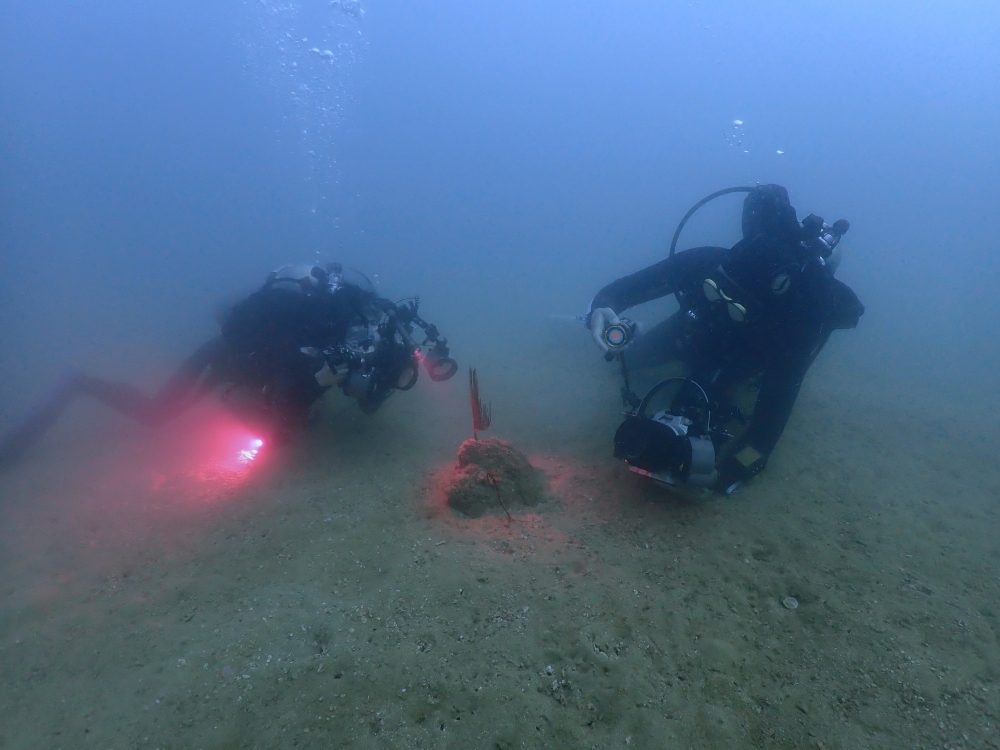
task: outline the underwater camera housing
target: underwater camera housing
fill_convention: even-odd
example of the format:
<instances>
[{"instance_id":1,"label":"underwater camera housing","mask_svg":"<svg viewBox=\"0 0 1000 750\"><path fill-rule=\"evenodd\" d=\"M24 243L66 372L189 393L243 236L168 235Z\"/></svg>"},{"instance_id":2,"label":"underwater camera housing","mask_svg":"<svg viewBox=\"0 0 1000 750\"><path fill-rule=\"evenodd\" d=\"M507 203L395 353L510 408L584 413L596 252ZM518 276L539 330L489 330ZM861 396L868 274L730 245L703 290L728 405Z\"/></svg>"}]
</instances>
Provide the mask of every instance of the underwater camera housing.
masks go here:
<instances>
[{"instance_id":1,"label":"underwater camera housing","mask_svg":"<svg viewBox=\"0 0 1000 750\"><path fill-rule=\"evenodd\" d=\"M435 325L424 320L418 315L419 297L411 300L398 304L381 298L366 311L349 331L344 345L325 352L330 366L343 374L338 384L346 395L356 398L363 413L372 414L396 390L407 391L416 385L421 365L432 380L438 382L450 379L458 371L458 364L450 355L447 339L443 338ZM413 339L413 332L418 328L424 332L424 340L419 344Z\"/></svg>"},{"instance_id":2,"label":"underwater camera housing","mask_svg":"<svg viewBox=\"0 0 1000 750\"><path fill-rule=\"evenodd\" d=\"M717 476L715 466L717 446L729 438L729 434L712 425L712 404L705 390L690 378L674 377L661 381L652 387L639 404L634 413L628 415L616 432L614 440L614 456L627 462L631 471L672 487L708 487L715 483ZM682 384L668 408L660 410L648 417L646 413L653 398L670 384Z\"/></svg>"}]
</instances>

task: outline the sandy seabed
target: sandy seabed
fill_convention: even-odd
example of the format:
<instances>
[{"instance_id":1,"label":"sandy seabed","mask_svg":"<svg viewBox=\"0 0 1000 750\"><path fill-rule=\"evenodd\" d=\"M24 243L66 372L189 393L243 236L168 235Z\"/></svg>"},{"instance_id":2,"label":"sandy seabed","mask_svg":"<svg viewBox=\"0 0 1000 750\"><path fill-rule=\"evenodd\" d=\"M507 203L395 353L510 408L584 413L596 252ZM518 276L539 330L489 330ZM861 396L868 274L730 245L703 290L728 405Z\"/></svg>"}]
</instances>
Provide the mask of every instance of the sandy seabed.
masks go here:
<instances>
[{"instance_id":1,"label":"sandy seabed","mask_svg":"<svg viewBox=\"0 0 1000 750\"><path fill-rule=\"evenodd\" d=\"M610 457L610 439L618 420L615 376L576 340L556 353L578 373L569 383L529 362L479 365L485 394L494 389L494 434L518 443L547 477L551 498L532 511L470 519L457 515L434 496L434 477L468 435L463 378L398 395L373 419L332 398L324 419L300 444L233 462L221 454L240 446L202 435L222 418L206 408L155 437L86 407L20 466L0 477L0 748L523 748L1000 748L1000 554L996 426L957 423L919 408L855 392L817 365L767 472L737 496L684 501L631 475Z\"/></svg>"}]
</instances>

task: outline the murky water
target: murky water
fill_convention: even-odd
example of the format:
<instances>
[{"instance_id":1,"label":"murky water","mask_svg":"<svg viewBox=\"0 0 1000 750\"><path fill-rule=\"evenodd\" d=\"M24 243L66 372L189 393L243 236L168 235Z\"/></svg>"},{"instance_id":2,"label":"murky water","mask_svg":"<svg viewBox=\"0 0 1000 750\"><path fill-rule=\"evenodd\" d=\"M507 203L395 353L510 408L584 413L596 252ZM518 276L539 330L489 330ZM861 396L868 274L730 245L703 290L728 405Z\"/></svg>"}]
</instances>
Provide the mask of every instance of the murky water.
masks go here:
<instances>
[{"instance_id":1,"label":"murky water","mask_svg":"<svg viewBox=\"0 0 1000 750\"><path fill-rule=\"evenodd\" d=\"M387 297L421 294L422 314L441 328L462 368L459 377L396 394L371 418L334 392L299 441L273 446L211 401L158 432L142 429L92 404L77 404L26 459L0 473L0 748L581 747L993 748L1000 714L997 509L996 342L990 312L1000 266L989 252L997 195L997 11L969 3L937 8L621 4L243 3L84 6L11 1L0 10L0 236L7 272L1 282L0 428L12 423L65 366L79 366L153 390L181 358L216 331L214 315L283 262L338 258L369 273ZM604 283L662 259L679 216L711 190L760 181L786 184L798 211L852 220L841 277L868 307L858 330L837 332L808 375L790 423L765 472L735 496L679 497L654 486L611 458L612 436L621 419L620 379L575 318ZM472 432L464 367L475 366L494 421L486 434L512 441L546 477L547 500L535 507L469 519L444 506L434 481ZM711 203L685 230L682 247L737 240L738 202ZM631 312L648 326L673 309L663 301ZM635 371L634 387L645 389L657 374Z\"/></svg>"}]
</instances>

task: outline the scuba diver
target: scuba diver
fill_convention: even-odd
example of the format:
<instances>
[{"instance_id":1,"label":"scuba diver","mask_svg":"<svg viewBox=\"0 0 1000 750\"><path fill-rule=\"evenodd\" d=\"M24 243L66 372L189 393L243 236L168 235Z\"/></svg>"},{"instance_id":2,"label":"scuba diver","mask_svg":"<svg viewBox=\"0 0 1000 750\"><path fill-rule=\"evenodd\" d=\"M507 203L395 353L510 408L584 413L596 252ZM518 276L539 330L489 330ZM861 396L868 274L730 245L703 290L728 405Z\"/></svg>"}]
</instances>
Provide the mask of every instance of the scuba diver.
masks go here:
<instances>
[{"instance_id":1,"label":"scuba diver","mask_svg":"<svg viewBox=\"0 0 1000 750\"><path fill-rule=\"evenodd\" d=\"M834 277L841 256L837 245L850 226L845 219L828 226L821 217L810 215L800 223L784 188L776 184L720 190L697 203L679 223L667 259L607 285L593 298L585 323L608 360L619 358L625 385L621 393L629 411L615 436L615 456L626 461L631 470L673 487L709 487L727 495L764 468L786 425L806 373L834 330L855 328L865 309L853 290ZM682 227L698 208L719 195L746 191L742 215L742 239L731 248L699 247L674 254ZM674 294L681 309L645 333L637 334L635 324L618 314L637 304ZM660 381L641 400L630 390L625 352L630 364L638 368L678 361L688 374ZM757 389L752 415L748 419L739 408L735 392L747 384ZM649 413L655 398L673 394L668 407ZM727 430L734 424L747 425L737 438Z\"/></svg>"},{"instance_id":2,"label":"scuba diver","mask_svg":"<svg viewBox=\"0 0 1000 750\"><path fill-rule=\"evenodd\" d=\"M363 412L372 415L395 390L408 390L416 384L421 364L433 381L452 378L458 368L437 328L418 315L419 298L394 303L377 295L374 285L362 274L334 263L327 265L286 265L269 274L263 286L233 307L221 321L221 333L198 348L152 397L129 385L70 371L18 425L0 438L0 464L16 459L38 440L77 396L88 395L148 426L158 426L181 414L209 393L218 390L223 400L240 418L279 441L296 433L308 420L312 405L335 384L356 401ZM413 337L416 327L424 333L419 345Z\"/></svg>"}]
</instances>

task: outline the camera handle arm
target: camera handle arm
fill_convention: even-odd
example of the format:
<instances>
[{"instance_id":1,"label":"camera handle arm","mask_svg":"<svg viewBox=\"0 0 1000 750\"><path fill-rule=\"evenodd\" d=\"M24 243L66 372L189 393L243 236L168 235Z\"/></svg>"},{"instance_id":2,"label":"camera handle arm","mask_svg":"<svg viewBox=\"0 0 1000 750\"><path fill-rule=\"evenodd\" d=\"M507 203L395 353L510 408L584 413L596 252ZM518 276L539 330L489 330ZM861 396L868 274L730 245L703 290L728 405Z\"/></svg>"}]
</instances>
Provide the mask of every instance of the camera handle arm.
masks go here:
<instances>
[{"instance_id":1,"label":"camera handle arm","mask_svg":"<svg viewBox=\"0 0 1000 750\"><path fill-rule=\"evenodd\" d=\"M631 413L635 414L640 406L641 401L631 388L630 383L630 374L627 365L624 351L620 351L616 357L620 362L621 374L623 381L623 385L621 389L621 395L623 407Z\"/></svg>"},{"instance_id":2,"label":"camera handle arm","mask_svg":"<svg viewBox=\"0 0 1000 750\"><path fill-rule=\"evenodd\" d=\"M405 344L416 357L422 346L430 346L429 351L419 357L431 379L437 383L450 379L458 372L458 364L450 355L450 351L447 345L447 339L443 338L435 325L424 320L418 315L419 298L415 298L411 304L398 305L387 300L380 301L390 322ZM412 336L413 325L424 330L425 338L421 344L417 344Z\"/></svg>"}]
</instances>

